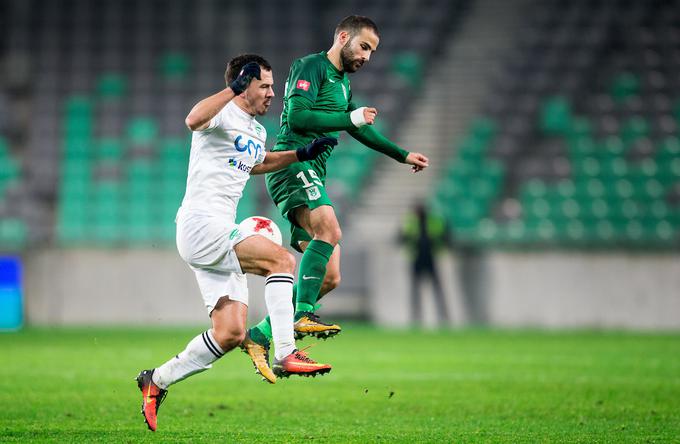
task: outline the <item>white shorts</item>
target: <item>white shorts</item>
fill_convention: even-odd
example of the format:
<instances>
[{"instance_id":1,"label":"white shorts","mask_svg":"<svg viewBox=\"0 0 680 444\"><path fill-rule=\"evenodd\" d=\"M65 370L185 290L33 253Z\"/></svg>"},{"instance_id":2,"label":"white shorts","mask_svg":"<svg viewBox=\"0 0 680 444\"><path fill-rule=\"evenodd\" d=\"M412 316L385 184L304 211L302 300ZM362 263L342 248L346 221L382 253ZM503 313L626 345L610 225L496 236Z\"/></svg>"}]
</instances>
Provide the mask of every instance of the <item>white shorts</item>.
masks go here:
<instances>
[{"instance_id":1,"label":"white shorts","mask_svg":"<svg viewBox=\"0 0 680 444\"><path fill-rule=\"evenodd\" d=\"M194 272L206 307L209 313L213 310L217 302L221 297L226 296L230 299L248 305L248 290L246 277L242 270L234 249L236 245L255 233L241 231L238 224L226 221L224 217L193 211L179 210L177 217L176 242L179 254Z\"/></svg>"}]
</instances>

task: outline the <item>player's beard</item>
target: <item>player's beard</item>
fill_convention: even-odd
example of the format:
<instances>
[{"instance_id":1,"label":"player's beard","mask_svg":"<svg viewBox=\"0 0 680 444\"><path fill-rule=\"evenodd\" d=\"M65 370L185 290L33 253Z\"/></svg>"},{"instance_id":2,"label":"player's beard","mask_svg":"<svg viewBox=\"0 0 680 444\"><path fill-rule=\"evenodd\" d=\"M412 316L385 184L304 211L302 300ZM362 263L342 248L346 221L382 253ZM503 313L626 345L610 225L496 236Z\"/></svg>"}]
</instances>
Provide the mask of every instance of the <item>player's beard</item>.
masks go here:
<instances>
[{"instance_id":1,"label":"player's beard","mask_svg":"<svg viewBox=\"0 0 680 444\"><path fill-rule=\"evenodd\" d=\"M351 73L356 72L363 65L364 61L360 58L356 58L354 53L350 47L350 42L348 41L342 48L340 54L341 62L344 72Z\"/></svg>"}]
</instances>

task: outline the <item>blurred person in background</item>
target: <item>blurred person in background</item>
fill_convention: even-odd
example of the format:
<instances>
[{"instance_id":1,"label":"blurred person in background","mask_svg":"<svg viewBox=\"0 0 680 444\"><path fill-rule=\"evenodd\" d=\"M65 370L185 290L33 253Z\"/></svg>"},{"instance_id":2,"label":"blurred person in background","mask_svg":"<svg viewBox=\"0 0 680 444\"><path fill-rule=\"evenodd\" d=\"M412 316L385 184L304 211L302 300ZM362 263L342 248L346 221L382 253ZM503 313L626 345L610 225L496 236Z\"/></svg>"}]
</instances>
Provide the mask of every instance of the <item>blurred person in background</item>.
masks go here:
<instances>
[{"instance_id":1,"label":"blurred person in background","mask_svg":"<svg viewBox=\"0 0 680 444\"><path fill-rule=\"evenodd\" d=\"M384 154L401 163L411 165L414 173L428 167L428 159L424 155L406 151L386 138L372 127L378 112L375 108L359 106L353 102L348 75L355 72L368 62L380 42L376 24L368 17L352 15L343 19L336 27L332 46L329 50L306 56L292 63L286 83L280 131L273 152L285 152L319 137L328 136L337 137L339 131L345 131L366 146ZM295 333L297 339L309 335L319 338L333 337L342 330L337 324L323 322L315 313L317 300L340 284L340 248L341 230L330 198L325 188L326 162L331 153L330 149L315 160L300 163L266 176L267 189L280 212L291 224L291 246L303 254L299 268L295 299ZM270 319L266 318L257 325L249 329L247 338L261 345L263 355L268 348L272 338Z\"/></svg>"},{"instance_id":2,"label":"blurred person in background","mask_svg":"<svg viewBox=\"0 0 680 444\"><path fill-rule=\"evenodd\" d=\"M406 216L399 235L399 240L407 249L409 256L411 268L411 289L410 296L412 319L414 323L422 322L422 295L421 288L426 279L431 280L438 318L442 324L448 324L449 318L445 295L443 291L437 265L437 256L451 244L446 221L441 216L429 211L423 202L417 202L410 213Z\"/></svg>"},{"instance_id":3,"label":"blurred person in background","mask_svg":"<svg viewBox=\"0 0 680 444\"><path fill-rule=\"evenodd\" d=\"M225 74L226 88L196 104L184 122L193 131L186 192L177 216L177 247L180 254L194 272L213 327L192 339L184 350L159 367L141 372L136 379L143 396L142 413L150 430L155 431L157 427L157 413L170 385L212 367L212 363L244 341L248 301L248 291L245 273L251 273L266 277L265 302L271 319L276 359L273 368L281 375L298 374L311 375L327 373L331 365L317 363L295 348L292 305L295 259L286 249L266 238L240 228L235 219L238 202L250 176L280 169L292 163L313 159L338 142L332 138L316 139L296 150L269 153L265 152L266 130L254 118L267 112L273 97L273 77L270 64L259 55L247 54L230 60ZM274 384L276 378L267 365L268 372L261 375Z\"/></svg>"}]
</instances>

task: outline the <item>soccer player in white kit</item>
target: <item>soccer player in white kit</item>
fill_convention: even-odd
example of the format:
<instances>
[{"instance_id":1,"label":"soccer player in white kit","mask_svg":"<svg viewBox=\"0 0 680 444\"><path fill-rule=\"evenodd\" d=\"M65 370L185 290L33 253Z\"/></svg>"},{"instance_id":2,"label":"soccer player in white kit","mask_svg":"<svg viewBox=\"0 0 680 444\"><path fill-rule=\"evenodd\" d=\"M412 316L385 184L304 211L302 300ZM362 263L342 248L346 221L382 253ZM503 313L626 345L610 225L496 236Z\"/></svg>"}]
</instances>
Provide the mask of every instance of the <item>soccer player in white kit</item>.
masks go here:
<instances>
[{"instance_id":1,"label":"soccer player in white kit","mask_svg":"<svg viewBox=\"0 0 680 444\"><path fill-rule=\"evenodd\" d=\"M246 53L229 61L225 75L227 88L197 103L186 118L186 124L193 132L186 191L182 204L177 214L177 247L180 255L194 272L213 327L192 339L184 350L157 368L140 372L136 379L143 396L142 413L149 428L154 432L157 427L157 411L170 385L210 368L212 363L243 342L245 336L248 298L246 272L266 276L265 301L271 320L275 351L275 367L281 375L297 374L314 375L329 372L331 365L317 363L295 348L292 303L295 257L281 246L262 236L243 231L235 221L237 205L247 181L252 174L261 174L280 169L294 162L313 159L337 143L334 138L321 138L295 151L265 153L266 130L254 118L266 113L274 96L272 70L268 62L260 56ZM273 384L277 377L273 374L262 375Z\"/></svg>"}]
</instances>

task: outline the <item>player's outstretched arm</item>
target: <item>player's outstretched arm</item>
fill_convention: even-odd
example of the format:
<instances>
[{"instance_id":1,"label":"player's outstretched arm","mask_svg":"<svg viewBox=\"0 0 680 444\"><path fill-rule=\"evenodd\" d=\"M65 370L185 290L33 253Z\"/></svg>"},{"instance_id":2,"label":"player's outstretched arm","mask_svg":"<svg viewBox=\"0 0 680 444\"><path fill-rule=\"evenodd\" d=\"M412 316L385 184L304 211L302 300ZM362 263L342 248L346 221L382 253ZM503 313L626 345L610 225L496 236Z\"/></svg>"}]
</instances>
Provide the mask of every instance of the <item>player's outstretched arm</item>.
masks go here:
<instances>
[{"instance_id":1,"label":"player's outstretched arm","mask_svg":"<svg viewBox=\"0 0 680 444\"><path fill-rule=\"evenodd\" d=\"M295 162L311 160L316 159L317 157L337 144L337 139L330 137L321 137L314 140L307 145L296 150L270 152L266 154L263 162L253 167L250 174L261 174L282 169Z\"/></svg>"},{"instance_id":2,"label":"player's outstretched arm","mask_svg":"<svg viewBox=\"0 0 680 444\"><path fill-rule=\"evenodd\" d=\"M246 89L253 78L260 79L260 66L255 62L250 62L243 67L237 78L232 81L228 87L221 91L198 102L192 109L185 119L186 126L192 131L198 131L206 129L210 124L211 119L217 115L234 97L240 94Z\"/></svg>"},{"instance_id":3,"label":"player's outstretched arm","mask_svg":"<svg viewBox=\"0 0 680 444\"><path fill-rule=\"evenodd\" d=\"M288 124L293 131L304 132L311 131L315 132L346 131L373 124L377 113L376 108L364 107L346 112L329 112L312 110L313 103L309 100L300 96L293 96L289 100Z\"/></svg>"},{"instance_id":4,"label":"player's outstretched arm","mask_svg":"<svg viewBox=\"0 0 680 444\"><path fill-rule=\"evenodd\" d=\"M419 153L411 153L403 149L384 136L371 126L364 126L364 127L348 131L349 134L364 145L372 149L388 156L396 160L401 163L412 165L412 171L417 172L421 171L429 165L429 161L427 157Z\"/></svg>"}]
</instances>

